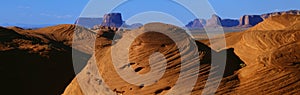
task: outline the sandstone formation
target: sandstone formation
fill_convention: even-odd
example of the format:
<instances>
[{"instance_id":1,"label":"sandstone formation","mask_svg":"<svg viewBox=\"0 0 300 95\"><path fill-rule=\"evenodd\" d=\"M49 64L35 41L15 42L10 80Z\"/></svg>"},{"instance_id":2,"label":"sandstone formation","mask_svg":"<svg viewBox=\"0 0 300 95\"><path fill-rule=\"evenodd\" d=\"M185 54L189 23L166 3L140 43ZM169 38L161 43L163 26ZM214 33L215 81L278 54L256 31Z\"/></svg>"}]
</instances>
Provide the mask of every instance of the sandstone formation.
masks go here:
<instances>
[{"instance_id":1,"label":"sandstone formation","mask_svg":"<svg viewBox=\"0 0 300 95\"><path fill-rule=\"evenodd\" d=\"M151 95L173 94L173 91L182 95L187 94L198 95L203 93L220 95L229 94L251 94L296 95L300 94L300 54L299 50L300 40L300 16L292 14L283 14L275 16L271 16L250 29L243 32L226 33L226 47L214 48L211 49L212 46L217 47L224 41L219 37L212 39L210 43L208 40L195 41L182 29L173 25L158 23L151 23L134 30L117 32L112 29L105 29L93 32L82 27L73 25L61 25L32 30L25 30L21 28L15 27L4 28L0 26L0 57L1 89L3 94L30 95L57 95L61 94L66 95ZM215 15L211 19L207 21L209 26L217 26L223 24L216 22L221 19ZM214 57L219 57L226 52L227 57L224 62L220 62L221 59L212 59L212 53ZM218 75L219 71L223 65L225 68L224 75ZM146 77L140 78L135 76L145 76L152 71L156 71L150 75L155 77ZM127 81L134 82L145 82L145 84L132 84ZM211 73L213 75L211 83L207 82ZM218 78L222 79L217 87L211 84L219 83ZM245 20L245 25L249 25L253 22ZM196 85L186 85L194 81ZM157 80L150 80L160 76L161 78ZM183 84L177 84L178 81L183 81ZM244 18L249 18L258 19L250 16ZM215 87L216 93L211 92ZM119 39L112 39L115 35ZM213 61L217 61L217 64L212 64ZM132 71L128 74L127 70ZM187 89L192 86L192 89Z\"/></svg>"},{"instance_id":2,"label":"sandstone formation","mask_svg":"<svg viewBox=\"0 0 300 95\"><path fill-rule=\"evenodd\" d=\"M76 26L74 25L59 25L50 27L33 30L25 30L21 28L16 27L4 28L0 27L0 56L1 62L0 67L1 79L0 77L1 85L1 94L12 95L37 95L41 94L46 95L57 95L62 94L65 88L71 81L75 76L73 66L72 57L72 53L78 53L78 55L89 55L78 50L71 50L73 34L75 30ZM79 29L88 34L92 32L81 27L76 27ZM83 58L79 60L87 60ZM84 36L82 35L79 33L80 36Z\"/></svg>"},{"instance_id":3,"label":"sandstone formation","mask_svg":"<svg viewBox=\"0 0 300 95\"><path fill-rule=\"evenodd\" d=\"M247 27L251 27L254 26L263 21L263 20L273 16L278 16L287 14L296 15L300 15L300 11L298 10L292 10L288 11L276 12L270 13L259 15L245 15L240 18L240 24L239 26Z\"/></svg>"},{"instance_id":4,"label":"sandstone formation","mask_svg":"<svg viewBox=\"0 0 300 95\"><path fill-rule=\"evenodd\" d=\"M280 30L296 30L300 29L298 24L299 24L300 20L299 22L299 17L300 15L284 14L286 15L274 16L270 17L264 21L265 22L260 23L249 30L256 30L263 31Z\"/></svg>"},{"instance_id":5,"label":"sandstone formation","mask_svg":"<svg viewBox=\"0 0 300 95\"><path fill-rule=\"evenodd\" d=\"M106 46L101 48L97 48L96 53L85 68L81 72L72 82L67 88L63 95L79 95L118 94L128 95L139 94L143 95L154 94L165 94L175 88L175 84L181 73L186 73L185 76L191 76L183 79L187 81L191 81L193 77L198 79L194 89L191 89L193 94L197 95L202 93L206 80L207 80L210 68L213 68L212 72L216 72L220 65L226 65L224 76L216 76L219 77L225 77L221 83L222 87L228 88L232 86L237 85L239 81L235 73L240 67L241 60L233 53L233 49L226 50L228 53L228 60L224 63L220 63L215 66L211 66L210 53L211 55L211 49L198 41L194 42L184 31L183 29L170 25L158 23L150 23L152 24L147 24L141 28L136 30L125 32L120 40L115 44L111 46ZM149 57L156 52L160 52L166 59L166 70L161 79L158 80L152 85L141 84L137 85L131 84L123 80L117 72L116 69L125 70L133 70L138 75L142 75L152 70L159 71L163 68L157 67L162 62L156 62L151 65L157 66L156 67L149 66ZM125 48L129 41L133 41L129 49L129 62L127 63L121 64L114 68L112 56L117 56L117 60L121 60L124 54L120 53L116 55L112 55L114 51L111 48L117 48L117 50L124 51L120 48ZM186 85L182 84L175 92L183 94L187 94L188 93L181 89L187 89L190 85ZM219 94L224 94L233 89L227 89L219 88L217 90ZM184 48L181 53L185 54L180 56L180 52L177 47L176 43L180 43L182 44ZM156 32L161 31L164 33L170 34L177 39L175 44L173 40L164 34ZM195 60L193 55L199 55L200 66L201 68L198 68L197 63L198 56ZM198 72L190 73L186 72L199 69L199 76L197 74ZM181 63L182 60L189 60L189 62L185 64ZM192 51L196 49L199 53ZM184 68L183 72L179 71ZM140 33L142 35L136 36ZM127 75L125 73L120 75ZM137 36L137 39L133 37ZM130 77L134 79L134 76ZM231 80L231 82L225 82Z\"/></svg>"},{"instance_id":6,"label":"sandstone formation","mask_svg":"<svg viewBox=\"0 0 300 95\"><path fill-rule=\"evenodd\" d=\"M108 13L110 14L105 14L103 18L103 22L102 22L101 26L111 27L115 27L118 28L122 26L123 22L122 18L121 13Z\"/></svg>"},{"instance_id":7,"label":"sandstone formation","mask_svg":"<svg viewBox=\"0 0 300 95\"><path fill-rule=\"evenodd\" d=\"M238 77L240 81L239 87L236 87L237 93L242 94L289 94L287 95L295 94L299 94L300 77L299 74L300 68L299 59L300 53L296 50L299 50L300 34L300 15L290 15L286 14L284 15L274 16L267 19L263 22L252 28L246 31L238 33L231 33L226 35L227 48L234 48L234 51L241 60L247 65L238 71ZM216 41L211 44L217 44L220 42Z\"/></svg>"},{"instance_id":8,"label":"sandstone formation","mask_svg":"<svg viewBox=\"0 0 300 95\"><path fill-rule=\"evenodd\" d=\"M299 19L300 17L295 15L283 15L269 18L255 27L263 27L263 29L255 29L255 28L242 32L226 34L227 47L217 52L211 51L209 47L197 41L195 42L199 53L200 62L199 75L195 74L187 74L186 81L191 81L194 77L198 77L196 84L193 89L191 95L198 95L204 92L204 89L209 73L216 73L215 69L219 69L220 65L224 64L226 66L224 75L218 77L223 77L221 83L217 89L216 93L206 92L208 94L218 94L216 95L226 94L299 94L300 77L299 76L300 67L299 60L300 56L298 50L300 36ZM120 94L124 95L141 94L165 94L176 88L175 84L180 74L186 71L180 72L181 67L187 67L186 73L187 71L197 67L194 62L197 60L190 60L191 63L179 65L183 59L195 54L188 49L193 49L193 43L189 37L184 35L184 30L174 26L157 23L150 24L147 24L139 29L127 32L123 36L115 45L108 45L97 48L96 53L93 57L94 60L90 60L88 65L84 69L72 82L67 88L63 95L106 94ZM159 52L165 56L167 64L166 70L162 78L158 80L152 85L138 84L140 85L131 84L121 78L119 73L115 70L132 70L138 75L142 75L147 73L151 70L161 69L157 67L149 67L149 57L155 52ZM115 47L125 47L128 40L134 41L129 48L129 62L114 66L112 56L118 56L117 58L125 55L121 53L117 55L112 55L114 51L111 49ZM156 32L155 31L158 26L162 27L163 33L176 33L172 37L179 38L178 43L186 43L183 50L185 55L180 55L177 46L174 41L164 34ZM211 65L211 53L221 53L227 50L227 62L215 65ZM266 24L276 22L287 26L284 28L271 28L271 29L264 27ZM184 92L183 88L187 88L188 85L181 85L182 89L176 91L181 94L185 94L188 92ZM217 38L210 46L220 43ZM139 81L132 76L129 76L134 80ZM161 62L157 62L156 65L162 64ZM135 38L136 34L142 34ZM121 75L126 75L126 73L122 73ZM117 60L123 60L121 58Z\"/></svg>"}]
</instances>

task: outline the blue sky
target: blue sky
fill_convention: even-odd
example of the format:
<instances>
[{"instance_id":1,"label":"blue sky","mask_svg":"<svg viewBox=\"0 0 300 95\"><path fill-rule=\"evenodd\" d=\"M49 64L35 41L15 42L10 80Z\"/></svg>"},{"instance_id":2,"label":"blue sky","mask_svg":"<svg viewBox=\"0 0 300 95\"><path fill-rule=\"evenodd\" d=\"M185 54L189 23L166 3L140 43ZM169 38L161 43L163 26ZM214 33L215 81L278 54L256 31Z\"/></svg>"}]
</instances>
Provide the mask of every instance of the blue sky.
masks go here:
<instances>
[{"instance_id":1,"label":"blue sky","mask_svg":"<svg viewBox=\"0 0 300 95\"><path fill-rule=\"evenodd\" d=\"M122 1L120 0L2 0L2 4L0 7L1 11L0 20L0 24L6 23L39 24L55 24L74 23L76 19L80 16L95 17L101 16L107 11L104 11L105 5L110 6L111 1ZM300 0L262 0L208 0L214 10L217 14L223 18L238 18L245 14L259 14L271 12L276 11L281 11L293 9L300 9ZM125 20L131 18L132 16L142 12L149 11L161 11L162 13L166 13L178 19L185 24L189 21L193 20L196 17L187 9L183 8L176 3L173 3L168 0L129 0L130 2L121 5L115 8L114 12L121 12ZM190 2L191 4L198 5L199 3L199 10L207 10L202 8L204 6L201 2L206 0L196 0L200 2ZM207 11L206 13L212 13L212 11ZM205 17L209 15L203 16Z\"/></svg>"}]
</instances>

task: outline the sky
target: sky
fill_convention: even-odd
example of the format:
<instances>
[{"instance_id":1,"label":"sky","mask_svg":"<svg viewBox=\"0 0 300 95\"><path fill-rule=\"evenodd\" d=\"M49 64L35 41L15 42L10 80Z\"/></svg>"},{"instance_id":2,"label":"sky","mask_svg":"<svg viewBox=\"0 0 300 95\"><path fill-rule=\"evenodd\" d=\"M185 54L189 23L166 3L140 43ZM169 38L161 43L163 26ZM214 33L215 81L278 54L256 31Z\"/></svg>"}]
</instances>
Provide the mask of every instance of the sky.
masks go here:
<instances>
[{"instance_id":1,"label":"sky","mask_svg":"<svg viewBox=\"0 0 300 95\"><path fill-rule=\"evenodd\" d=\"M8 23L9 24L71 24L75 22L78 17L99 17L103 16L106 12L118 12L122 13L124 20L141 20L140 17L148 18L148 20L158 20L158 18L162 18L166 20L173 19L177 19L180 23L186 24L197 17L207 18L213 13L218 15L223 18L238 18L243 15L248 14L260 14L277 11L284 11L294 9L300 10L300 0L244 0L177 0L172 1L170 0L129 0L125 2L121 2L124 0L2 0L0 8L1 10L0 20L0 24ZM195 6L193 7L188 7L186 6Z\"/></svg>"}]
</instances>

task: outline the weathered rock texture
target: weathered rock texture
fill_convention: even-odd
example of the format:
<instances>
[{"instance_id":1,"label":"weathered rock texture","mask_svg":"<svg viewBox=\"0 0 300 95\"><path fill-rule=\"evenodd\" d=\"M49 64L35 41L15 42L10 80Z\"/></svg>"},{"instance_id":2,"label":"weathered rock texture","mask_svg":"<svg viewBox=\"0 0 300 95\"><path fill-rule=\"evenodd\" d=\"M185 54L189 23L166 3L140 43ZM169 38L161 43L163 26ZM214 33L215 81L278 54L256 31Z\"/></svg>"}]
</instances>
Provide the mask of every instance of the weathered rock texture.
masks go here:
<instances>
[{"instance_id":1,"label":"weathered rock texture","mask_svg":"<svg viewBox=\"0 0 300 95\"><path fill-rule=\"evenodd\" d=\"M241 60L233 53L233 49L226 50L228 53L227 62L217 64L216 66L211 66L210 53L211 55L211 49L198 41L194 42L184 31L183 29L170 25L158 23L147 24L139 29L127 32L123 36L117 43L112 46L108 46L101 48L97 48L96 53L94 56L94 60L90 60L89 64L85 68L72 82L65 91L64 95L78 95L117 94L129 95L138 94L146 95L149 94L165 94L174 89L174 86L179 77L180 73L192 72L193 68L199 69L199 72L188 73L182 78L186 81L191 81L192 78L197 78L196 85L192 90L192 94L198 94L202 93L204 86L209 74L209 70L212 69L212 73L216 72L220 65L226 65L224 76L216 76L220 78L224 77L221 83L221 87L217 91L218 94L224 94L229 92L227 91L233 91L233 89L228 89L224 90L225 88L229 88L233 86L238 85L239 81L235 73L237 71L241 68L240 66ZM157 67L149 67L149 57L156 52L160 52L166 59L167 65L166 70L162 78L158 80L152 85L143 85L145 84L134 85L127 82L121 78L115 69L124 70L133 70L137 75L141 75L145 74L151 70L160 70L163 68ZM116 47L123 48L128 44L131 39L134 42L130 45L129 52L129 62L116 67L113 66L112 56L116 56L119 58L125 55L121 53L116 55L112 55L113 53L112 48ZM161 33L155 32L158 30L164 33L173 33L171 37L179 38L176 40L183 44L182 56L180 53L175 42L167 36ZM194 59L193 55L199 55L200 64L200 68L197 68L196 58ZM189 85L181 85L178 89L186 89ZM188 94L183 90L176 90L176 92L183 94ZM189 60L188 64L182 64L180 60ZM159 66L160 62L156 62L153 66ZM197 49L199 53L191 51ZM142 34L135 38L133 37L138 34ZM183 72L179 71L183 68ZM186 59L190 57L193 59ZM125 73L120 75L127 75ZM134 79L134 76L130 77ZM212 51L217 54L215 51ZM196 74L199 73L199 76ZM102 47L98 46L95 47Z\"/></svg>"},{"instance_id":2,"label":"weathered rock texture","mask_svg":"<svg viewBox=\"0 0 300 95\"><path fill-rule=\"evenodd\" d=\"M211 65L211 53L215 53L215 51L210 52L210 48L201 43L196 41L199 52L201 66L200 64L198 79L192 91L192 95L198 95L202 93L209 73L216 73L215 70L222 64L226 65L224 76L221 76L222 80L215 94L219 95L222 94L299 94L300 78L299 74L300 64L300 52L296 51L299 49L300 41L300 24L299 22L300 16L291 15L272 16L252 29L242 32L226 34L227 47L217 53L221 53L227 50L227 62L221 63L216 66ZM179 52L173 40L162 34L152 31L138 36L131 45L129 53L129 62L116 67L112 63L111 55L112 53L111 48L115 46L107 46L103 48L98 48L94 56L95 62L90 61L91 63L73 81L68 87L64 95L82 95L86 93L91 94L121 94L125 95L140 94L165 94L174 89L174 85L179 77L178 77L181 72L179 67L185 67L190 68L186 71L196 67L192 59L190 64L179 65L181 60L192 54L188 49L192 49L193 48L188 46L184 50L185 55L179 56ZM155 52L160 52L167 58L167 67L166 71L161 79L157 81L152 85L134 85L124 81L116 71L116 69L132 69L139 75L146 74L149 70L158 68L149 67L149 56ZM125 33L119 41L133 39L137 32L146 32L148 27L156 27L161 26L172 32L185 33L178 28L172 26L160 24L156 25L152 24L146 24L143 28ZM182 41L187 45L191 45L189 39L181 35L179 42ZM210 46L212 45L217 46L220 42L217 37ZM188 82L191 78L196 77L194 73L185 78ZM277 23L273 28L269 26L269 23ZM124 47L122 43L117 43L116 46ZM183 90L178 90L177 92L184 94ZM277 24L286 27L277 27ZM205 92L209 94L214 94L209 92ZM115 56L123 56L122 54ZM101 79L101 84L98 83ZM181 87L185 88L186 85ZM98 69L95 68L96 65Z\"/></svg>"},{"instance_id":3,"label":"weathered rock texture","mask_svg":"<svg viewBox=\"0 0 300 95\"><path fill-rule=\"evenodd\" d=\"M234 52L241 58L247 66L246 66L238 71L238 77L240 81L239 86L235 88L239 95L240 94L299 94L300 78L299 74L300 68L300 52L298 52L300 43L300 15L289 15L285 14L285 15L274 16L267 19L263 22L248 30L244 32L236 33L231 33L226 35L227 48L234 48ZM213 44L217 45L220 42L216 41Z\"/></svg>"}]
</instances>

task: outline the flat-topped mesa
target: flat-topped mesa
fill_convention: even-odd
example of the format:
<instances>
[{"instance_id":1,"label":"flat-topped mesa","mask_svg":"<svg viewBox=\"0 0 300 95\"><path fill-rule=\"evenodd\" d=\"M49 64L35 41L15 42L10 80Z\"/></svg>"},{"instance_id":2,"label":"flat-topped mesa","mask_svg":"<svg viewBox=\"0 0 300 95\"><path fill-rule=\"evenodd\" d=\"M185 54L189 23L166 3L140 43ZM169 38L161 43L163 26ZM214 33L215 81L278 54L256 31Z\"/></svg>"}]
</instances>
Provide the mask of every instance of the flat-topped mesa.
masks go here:
<instances>
[{"instance_id":1,"label":"flat-topped mesa","mask_svg":"<svg viewBox=\"0 0 300 95\"><path fill-rule=\"evenodd\" d=\"M108 13L110 14L105 14L103 18L103 22L102 22L101 26L110 27L114 27L118 28L122 26L123 22L122 18L121 13Z\"/></svg>"},{"instance_id":2,"label":"flat-topped mesa","mask_svg":"<svg viewBox=\"0 0 300 95\"><path fill-rule=\"evenodd\" d=\"M239 26L247 27L251 27L254 26L259 23L263 21L264 19L259 15L245 15L241 17L240 20Z\"/></svg>"},{"instance_id":3,"label":"flat-topped mesa","mask_svg":"<svg viewBox=\"0 0 300 95\"><path fill-rule=\"evenodd\" d=\"M234 27L239 25L239 20L231 19L222 19L221 22L222 26L225 27Z\"/></svg>"}]
</instances>

